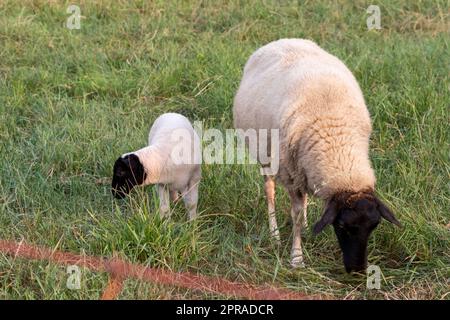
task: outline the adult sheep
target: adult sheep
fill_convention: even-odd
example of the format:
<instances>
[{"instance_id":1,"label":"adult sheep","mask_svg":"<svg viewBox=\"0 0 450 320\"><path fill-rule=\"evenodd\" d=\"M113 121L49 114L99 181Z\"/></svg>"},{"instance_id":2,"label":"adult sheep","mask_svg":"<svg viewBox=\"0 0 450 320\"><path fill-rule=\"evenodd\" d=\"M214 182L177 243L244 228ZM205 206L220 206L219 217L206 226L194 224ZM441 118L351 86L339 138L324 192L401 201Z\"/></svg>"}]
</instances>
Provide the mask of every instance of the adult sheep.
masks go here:
<instances>
[{"instance_id":1,"label":"adult sheep","mask_svg":"<svg viewBox=\"0 0 450 320\"><path fill-rule=\"evenodd\" d=\"M293 225L293 241L291 253L291 266L304 266L301 242L302 219L306 223L307 194L315 195L324 200L325 208L321 218L312 229L315 235L332 223L343 255L343 262L347 272L364 270L367 266L367 245L369 236L383 218L399 226L400 224L389 209L374 194L375 177L368 155L369 140L372 128L369 114L360 87L352 74L340 60L322 49L312 41L300 39L282 39L268 44L254 52L246 64L240 86L234 100L233 114L235 128L244 130L279 129L279 154L270 154L270 133L266 144L269 150L264 150L273 157L279 157L279 171L265 175L265 189L268 205L270 231L279 242L279 236L275 214L275 178L286 188L290 196ZM258 159L258 154L252 155Z\"/></svg>"}]
</instances>

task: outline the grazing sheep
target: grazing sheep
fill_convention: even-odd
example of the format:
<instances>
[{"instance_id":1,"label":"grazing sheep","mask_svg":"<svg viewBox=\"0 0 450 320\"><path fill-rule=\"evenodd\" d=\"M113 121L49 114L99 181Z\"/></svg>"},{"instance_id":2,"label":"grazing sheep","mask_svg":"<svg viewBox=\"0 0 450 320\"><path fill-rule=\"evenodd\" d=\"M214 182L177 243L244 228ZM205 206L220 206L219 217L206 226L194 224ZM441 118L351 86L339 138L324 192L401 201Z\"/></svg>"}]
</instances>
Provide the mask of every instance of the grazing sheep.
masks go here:
<instances>
[{"instance_id":1,"label":"grazing sheep","mask_svg":"<svg viewBox=\"0 0 450 320\"><path fill-rule=\"evenodd\" d=\"M116 160L113 171L112 192L116 198L124 198L135 185L142 185L157 184L158 194L160 202L160 212L163 217L170 215L169 197L173 202L177 199L180 192L191 220L196 217L199 181L201 177L200 140L188 119L180 114L172 113L166 113L157 118L152 127L149 134L149 145L137 151L124 154Z\"/></svg>"},{"instance_id":2,"label":"grazing sheep","mask_svg":"<svg viewBox=\"0 0 450 320\"><path fill-rule=\"evenodd\" d=\"M326 205L320 221L313 227L314 234L319 233L325 226L332 224L343 254L344 265L347 272L364 270L367 265L367 244L369 236L382 217L397 225L401 225L391 212L374 194L375 178L368 155L369 139L371 132L371 121L362 93L354 76L340 60L322 49L312 41L299 39L283 39L268 44L254 52L245 66L242 80L234 101L233 113L235 129L279 129L279 171L265 175L265 189L268 205L270 231L279 242L279 236L275 214L275 177L288 191L291 202L291 214L293 221L293 242L291 254L291 263L293 267L303 266L301 239L302 220L306 223L307 194L315 195L324 200Z\"/></svg>"}]
</instances>

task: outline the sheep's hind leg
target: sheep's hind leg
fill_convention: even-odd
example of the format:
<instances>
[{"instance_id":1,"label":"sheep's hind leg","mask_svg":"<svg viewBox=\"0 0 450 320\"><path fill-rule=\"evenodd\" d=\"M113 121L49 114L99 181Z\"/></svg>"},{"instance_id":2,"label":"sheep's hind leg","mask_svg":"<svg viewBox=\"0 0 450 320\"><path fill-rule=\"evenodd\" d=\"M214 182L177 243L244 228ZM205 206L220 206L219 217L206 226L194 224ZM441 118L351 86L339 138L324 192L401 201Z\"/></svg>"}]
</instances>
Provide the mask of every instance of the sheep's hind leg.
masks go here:
<instances>
[{"instance_id":1,"label":"sheep's hind leg","mask_svg":"<svg viewBox=\"0 0 450 320\"><path fill-rule=\"evenodd\" d=\"M275 204L275 182L274 177L269 175L264 175L265 183L265 194L267 199L269 219L269 226L271 235L275 240L280 245L280 236L278 228L276 219Z\"/></svg>"},{"instance_id":2,"label":"sheep's hind leg","mask_svg":"<svg viewBox=\"0 0 450 320\"><path fill-rule=\"evenodd\" d=\"M197 216L198 191L199 187L199 181L194 181L196 182L189 183L188 187L183 193L183 200L185 204L186 210L188 211L189 215L189 219L190 221L194 220Z\"/></svg>"},{"instance_id":3,"label":"sheep's hind leg","mask_svg":"<svg viewBox=\"0 0 450 320\"><path fill-rule=\"evenodd\" d=\"M306 193L304 195L303 193L302 202L303 220L303 227L307 228L308 227L307 214L307 205L308 197Z\"/></svg>"},{"instance_id":4,"label":"sheep's hind leg","mask_svg":"<svg viewBox=\"0 0 450 320\"><path fill-rule=\"evenodd\" d=\"M170 217L170 207L169 194L169 190L167 186L163 184L158 184L157 187L160 204L159 209L160 207L160 212L161 218Z\"/></svg>"},{"instance_id":5,"label":"sheep's hind leg","mask_svg":"<svg viewBox=\"0 0 450 320\"><path fill-rule=\"evenodd\" d=\"M304 211L306 208L306 195L294 190L289 190L289 194L291 202L291 215L293 223L293 240L291 254L291 266L295 268L300 267L304 267L303 255L302 251L301 238L302 220L304 217L300 211Z\"/></svg>"}]
</instances>

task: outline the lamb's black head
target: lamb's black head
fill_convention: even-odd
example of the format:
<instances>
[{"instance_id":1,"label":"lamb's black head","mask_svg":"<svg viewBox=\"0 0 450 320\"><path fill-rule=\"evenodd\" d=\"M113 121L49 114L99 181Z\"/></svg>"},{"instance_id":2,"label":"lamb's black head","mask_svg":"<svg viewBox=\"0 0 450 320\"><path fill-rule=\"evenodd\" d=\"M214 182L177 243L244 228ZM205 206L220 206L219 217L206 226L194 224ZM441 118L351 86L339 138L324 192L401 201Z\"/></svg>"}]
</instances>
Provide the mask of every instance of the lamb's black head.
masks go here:
<instances>
[{"instance_id":1,"label":"lamb's black head","mask_svg":"<svg viewBox=\"0 0 450 320\"><path fill-rule=\"evenodd\" d=\"M124 198L130 191L135 185L139 185L143 183L146 177L146 174L144 168L137 155L133 154L130 154L123 157L119 157L116 161L114 165L113 171L112 188L112 194L117 198Z\"/></svg>"},{"instance_id":2,"label":"lamb's black head","mask_svg":"<svg viewBox=\"0 0 450 320\"><path fill-rule=\"evenodd\" d=\"M347 272L356 271L356 272L365 270L367 266L367 249L368 239L371 233L378 225L382 217L398 226L402 226L388 208L371 192L361 192L359 193L340 193L335 195L328 203L320 221L314 227L314 233L317 234L328 224L332 224L343 254L344 265Z\"/></svg>"}]
</instances>

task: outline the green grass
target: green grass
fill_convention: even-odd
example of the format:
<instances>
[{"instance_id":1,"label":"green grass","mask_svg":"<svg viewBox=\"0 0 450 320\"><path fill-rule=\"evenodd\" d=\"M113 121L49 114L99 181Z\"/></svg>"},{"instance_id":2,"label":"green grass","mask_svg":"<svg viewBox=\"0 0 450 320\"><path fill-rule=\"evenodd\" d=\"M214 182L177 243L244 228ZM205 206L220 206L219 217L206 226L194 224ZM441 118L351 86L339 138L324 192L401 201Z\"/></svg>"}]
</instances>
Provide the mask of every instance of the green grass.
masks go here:
<instances>
[{"instance_id":1,"label":"green grass","mask_svg":"<svg viewBox=\"0 0 450 320\"><path fill-rule=\"evenodd\" d=\"M25 1L0 1L0 238L25 241L58 249L102 256L117 255L130 261L172 270L222 276L232 280L272 284L309 293L332 294L339 298L398 299L450 299L450 231L446 226L450 221L450 116L450 92L449 3L445 1L376 1L381 9L381 30L368 31L366 25L368 1L312 1L298 2L286 1L135 1L78 1L83 16L80 31L64 28L69 2ZM384 222L375 232L369 244L369 263L380 266L383 276L380 290L366 290L365 278L345 274L337 244L331 228L316 238L306 231L304 241L306 269L292 270L289 265L290 231L289 203L283 189L278 189L278 217L282 235L282 246L278 248L270 242L261 175L257 166L204 165L199 207L202 216L194 223L188 223L182 205L177 205L172 221L161 221L157 215L155 193L152 187L138 189L125 202L116 202L111 198L109 181L114 160L121 154L145 146L150 125L159 114L170 111L179 112L194 120L203 120L206 127L231 128L232 99L239 83L244 64L254 50L270 41L285 37L309 38L345 61L360 83L373 119L374 129L371 144L371 156L378 180L378 192L404 225L402 231ZM98 299L107 282L107 275L83 271L81 291L68 290L65 285L67 277L65 268L53 264L16 259L0 254L0 299ZM210 294L128 280L120 297L125 299L218 298ZM323 205L315 199L310 203L310 226L319 218Z\"/></svg>"}]
</instances>

